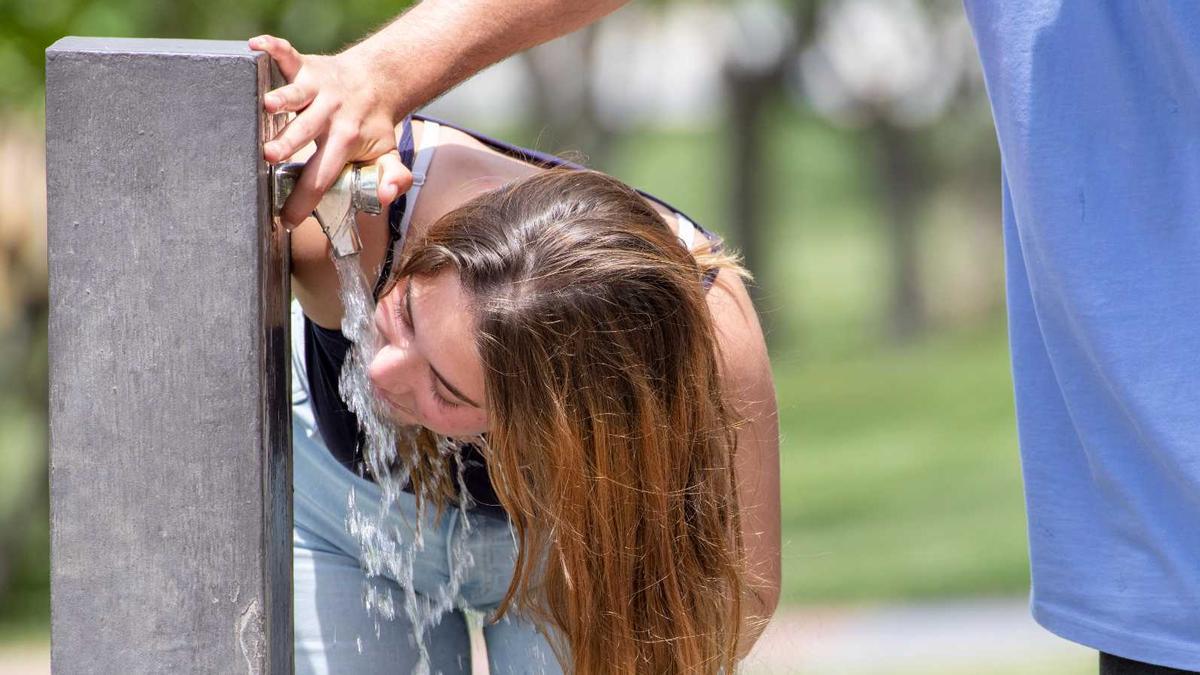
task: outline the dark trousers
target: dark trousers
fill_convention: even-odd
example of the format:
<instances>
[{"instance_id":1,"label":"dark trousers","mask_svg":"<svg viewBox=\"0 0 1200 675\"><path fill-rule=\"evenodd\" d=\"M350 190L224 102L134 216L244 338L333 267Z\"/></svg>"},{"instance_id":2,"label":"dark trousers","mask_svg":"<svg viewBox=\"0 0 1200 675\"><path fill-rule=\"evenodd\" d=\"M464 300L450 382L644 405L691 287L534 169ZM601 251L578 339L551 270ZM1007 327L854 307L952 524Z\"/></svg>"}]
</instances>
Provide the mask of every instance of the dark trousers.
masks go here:
<instances>
[{"instance_id":1,"label":"dark trousers","mask_svg":"<svg viewBox=\"0 0 1200 675\"><path fill-rule=\"evenodd\" d=\"M1099 675L1196 675L1196 671L1187 671L1179 669L1143 663L1101 652L1100 654Z\"/></svg>"}]
</instances>

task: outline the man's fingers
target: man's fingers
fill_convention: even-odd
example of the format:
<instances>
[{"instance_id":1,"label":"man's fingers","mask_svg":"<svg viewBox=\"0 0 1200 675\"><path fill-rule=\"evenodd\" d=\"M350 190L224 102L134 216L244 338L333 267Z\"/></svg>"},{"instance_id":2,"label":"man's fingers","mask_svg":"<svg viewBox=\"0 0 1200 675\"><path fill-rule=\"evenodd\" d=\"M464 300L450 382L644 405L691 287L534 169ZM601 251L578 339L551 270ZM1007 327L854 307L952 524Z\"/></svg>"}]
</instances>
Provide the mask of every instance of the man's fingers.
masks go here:
<instances>
[{"instance_id":1,"label":"man's fingers","mask_svg":"<svg viewBox=\"0 0 1200 675\"><path fill-rule=\"evenodd\" d=\"M287 200L281 212L281 219L290 230L313 212L322 197L336 179L348 160L350 147L342 138L330 137L318 144L317 150L308 161L297 182L293 191Z\"/></svg>"},{"instance_id":2,"label":"man's fingers","mask_svg":"<svg viewBox=\"0 0 1200 675\"><path fill-rule=\"evenodd\" d=\"M269 35L262 35L249 39L248 46L252 49L267 52L276 63L285 79L290 82L294 79L303 62L302 57L287 40Z\"/></svg>"},{"instance_id":3,"label":"man's fingers","mask_svg":"<svg viewBox=\"0 0 1200 675\"><path fill-rule=\"evenodd\" d=\"M411 187L413 179L410 171L403 164L397 151L393 150L377 159L380 175L378 190L378 196L383 208L387 208L389 204Z\"/></svg>"},{"instance_id":4,"label":"man's fingers","mask_svg":"<svg viewBox=\"0 0 1200 675\"><path fill-rule=\"evenodd\" d=\"M298 83L293 83L271 91L264 95L264 106L268 113L293 112L299 112L311 103L317 93L310 87L303 86Z\"/></svg>"},{"instance_id":5,"label":"man's fingers","mask_svg":"<svg viewBox=\"0 0 1200 675\"><path fill-rule=\"evenodd\" d=\"M317 99L292 120L287 125L275 138L264 144L264 156L268 162L277 163L284 160L325 132L328 126L331 110Z\"/></svg>"}]
</instances>

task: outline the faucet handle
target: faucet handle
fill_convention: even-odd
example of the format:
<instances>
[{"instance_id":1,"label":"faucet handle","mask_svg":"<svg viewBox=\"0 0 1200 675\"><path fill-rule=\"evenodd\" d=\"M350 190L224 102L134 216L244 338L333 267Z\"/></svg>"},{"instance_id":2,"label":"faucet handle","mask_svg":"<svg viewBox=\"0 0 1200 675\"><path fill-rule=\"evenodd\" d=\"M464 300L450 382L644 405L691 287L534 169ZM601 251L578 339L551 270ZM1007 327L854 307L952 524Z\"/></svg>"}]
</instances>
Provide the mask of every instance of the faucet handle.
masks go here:
<instances>
[{"instance_id":1,"label":"faucet handle","mask_svg":"<svg viewBox=\"0 0 1200 675\"><path fill-rule=\"evenodd\" d=\"M272 207L272 214L278 216L281 212L288 196L293 192L305 165L301 162L288 162L269 166L269 175Z\"/></svg>"}]
</instances>

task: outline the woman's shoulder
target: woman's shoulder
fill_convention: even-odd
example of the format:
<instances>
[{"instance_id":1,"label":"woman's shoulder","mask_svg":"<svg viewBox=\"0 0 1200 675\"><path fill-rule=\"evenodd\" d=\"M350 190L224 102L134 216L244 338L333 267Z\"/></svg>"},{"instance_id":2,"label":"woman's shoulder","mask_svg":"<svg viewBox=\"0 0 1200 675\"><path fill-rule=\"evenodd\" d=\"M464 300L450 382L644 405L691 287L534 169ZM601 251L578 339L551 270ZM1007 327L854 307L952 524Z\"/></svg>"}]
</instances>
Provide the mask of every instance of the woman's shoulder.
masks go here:
<instances>
[{"instance_id":1,"label":"woman's shoulder","mask_svg":"<svg viewBox=\"0 0 1200 675\"><path fill-rule=\"evenodd\" d=\"M412 206L411 227L419 230L478 195L537 172L540 168L504 154L478 140L470 134L458 128L438 123L436 140L419 197ZM429 151L431 135L426 120L416 118L413 122L413 133L417 150Z\"/></svg>"},{"instance_id":2,"label":"woman's shoulder","mask_svg":"<svg viewBox=\"0 0 1200 675\"><path fill-rule=\"evenodd\" d=\"M729 268L718 268L718 272L706 297L719 345L727 367L737 379L758 379L760 375L769 378L769 368L764 370L761 366L767 362L765 339L755 307L743 276Z\"/></svg>"}]
</instances>

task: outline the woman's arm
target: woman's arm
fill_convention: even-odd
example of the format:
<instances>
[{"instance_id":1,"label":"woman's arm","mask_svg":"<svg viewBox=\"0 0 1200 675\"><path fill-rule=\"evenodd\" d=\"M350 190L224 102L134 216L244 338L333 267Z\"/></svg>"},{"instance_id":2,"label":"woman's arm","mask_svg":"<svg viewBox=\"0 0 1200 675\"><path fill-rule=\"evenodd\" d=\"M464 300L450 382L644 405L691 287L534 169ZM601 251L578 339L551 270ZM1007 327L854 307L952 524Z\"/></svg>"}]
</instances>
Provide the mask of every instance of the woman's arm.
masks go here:
<instances>
[{"instance_id":1,"label":"woman's arm","mask_svg":"<svg viewBox=\"0 0 1200 675\"><path fill-rule=\"evenodd\" d=\"M736 465L742 535L748 564L748 580L753 593L744 607L743 637L739 647L739 659L748 653L775 610L779 599L781 576L780 551L780 493L778 413L772 376L763 334L749 295L742 281L729 271L722 271L707 297L718 334L726 399L733 414L744 423L739 432Z\"/></svg>"},{"instance_id":2,"label":"woman's arm","mask_svg":"<svg viewBox=\"0 0 1200 675\"><path fill-rule=\"evenodd\" d=\"M415 201L405 205L413 210L406 239L413 240L431 223L481 193L538 171L537 167L503 155L459 131L443 126L422 187ZM308 317L320 326L334 329L341 325L342 311L337 273L330 257L330 244L316 220L310 216L292 230L291 261L293 291ZM358 258L370 284L374 284L383 262L389 238L386 210L384 214L374 215L360 213L355 216L363 248ZM412 122L414 145L418 150L424 147L424 123L416 119ZM309 144L288 161L313 161L314 144ZM399 138L401 130L398 126L393 132Z\"/></svg>"}]
</instances>

